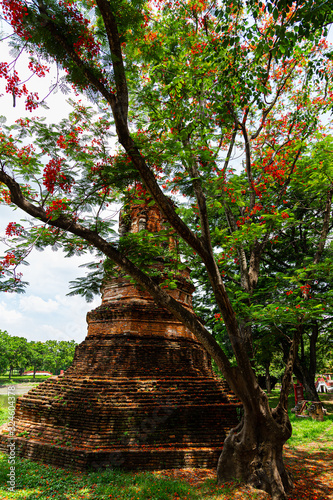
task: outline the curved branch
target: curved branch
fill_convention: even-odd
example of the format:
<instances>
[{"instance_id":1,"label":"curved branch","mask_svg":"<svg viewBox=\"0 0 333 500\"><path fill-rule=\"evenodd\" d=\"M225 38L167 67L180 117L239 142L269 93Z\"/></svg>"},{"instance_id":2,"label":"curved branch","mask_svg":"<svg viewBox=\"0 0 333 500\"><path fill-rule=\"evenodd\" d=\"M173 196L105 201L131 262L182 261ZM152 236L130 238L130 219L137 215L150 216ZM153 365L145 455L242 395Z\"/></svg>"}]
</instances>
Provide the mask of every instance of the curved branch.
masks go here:
<instances>
[{"instance_id":1,"label":"curved branch","mask_svg":"<svg viewBox=\"0 0 333 500\"><path fill-rule=\"evenodd\" d=\"M202 238L210 254L213 255L213 251L211 243L210 231L209 226L207 212L207 208L206 199L205 195L203 191L202 184L196 162L196 159L192 153L190 144L188 139L184 139L183 144L184 148L190 152L190 158L188 164L190 174L192 178L191 180L196 197L197 201L201 225Z\"/></svg>"},{"instance_id":2,"label":"curved branch","mask_svg":"<svg viewBox=\"0 0 333 500\"><path fill-rule=\"evenodd\" d=\"M284 87L291 75L296 65L296 61L291 68L291 69L276 92L276 94L273 100L269 106L269 107L263 110L262 117L260 125L257 130L257 131L252 134L251 135L251 139L256 139L261 131L264 125L266 119L268 115L275 105L278 99L279 98Z\"/></svg>"}]
</instances>

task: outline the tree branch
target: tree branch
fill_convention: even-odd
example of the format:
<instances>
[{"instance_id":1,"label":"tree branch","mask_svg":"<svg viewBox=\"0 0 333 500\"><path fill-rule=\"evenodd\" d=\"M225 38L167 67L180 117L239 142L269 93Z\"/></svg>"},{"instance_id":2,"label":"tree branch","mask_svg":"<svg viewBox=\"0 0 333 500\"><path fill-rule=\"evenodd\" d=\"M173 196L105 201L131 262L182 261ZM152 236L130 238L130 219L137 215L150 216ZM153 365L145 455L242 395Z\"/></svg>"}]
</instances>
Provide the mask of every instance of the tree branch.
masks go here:
<instances>
[{"instance_id":1,"label":"tree branch","mask_svg":"<svg viewBox=\"0 0 333 500\"><path fill-rule=\"evenodd\" d=\"M286 411L288 407L288 397L290 385L292 379L293 369L294 364L298 349L299 342L303 332L303 324L298 324L297 329L294 335L290 349L282 381L282 385L278 404L276 409L281 408Z\"/></svg>"},{"instance_id":2,"label":"tree branch","mask_svg":"<svg viewBox=\"0 0 333 500\"><path fill-rule=\"evenodd\" d=\"M96 2L103 18L104 23L109 43L111 53L111 57L114 70L117 93L117 100L119 103L124 122L127 123L128 111L128 92L127 83L123 61L121 47L117 25L112 11L110 6L110 2L106 0L97 0Z\"/></svg>"},{"instance_id":3,"label":"tree branch","mask_svg":"<svg viewBox=\"0 0 333 500\"><path fill-rule=\"evenodd\" d=\"M326 202L324 219L321 233L316 253L313 262L316 265L319 261L323 252L329 231L330 226L329 222L330 222L333 192L333 188L332 184L330 188L327 192L327 198Z\"/></svg>"}]
</instances>

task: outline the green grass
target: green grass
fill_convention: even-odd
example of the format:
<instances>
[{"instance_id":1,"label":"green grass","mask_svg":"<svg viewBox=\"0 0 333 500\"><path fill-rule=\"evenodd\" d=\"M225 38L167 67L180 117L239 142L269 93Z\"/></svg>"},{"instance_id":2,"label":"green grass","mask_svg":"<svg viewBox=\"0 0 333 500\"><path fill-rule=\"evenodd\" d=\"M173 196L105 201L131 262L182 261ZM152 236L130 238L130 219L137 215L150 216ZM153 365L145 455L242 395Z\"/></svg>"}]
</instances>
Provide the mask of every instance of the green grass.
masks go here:
<instances>
[{"instance_id":1,"label":"green grass","mask_svg":"<svg viewBox=\"0 0 333 500\"><path fill-rule=\"evenodd\" d=\"M0 408L0 425L4 424L8 419L8 409L6 409Z\"/></svg>"},{"instance_id":2,"label":"green grass","mask_svg":"<svg viewBox=\"0 0 333 500\"><path fill-rule=\"evenodd\" d=\"M311 418L301 418L291 414L290 419L293 430L292 437L288 440L287 444L292 447L296 447L309 444L315 442L318 444L323 440L322 445L326 450L333 450L333 416L331 415L326 416L323 422L316 421Z\"/></svg>"},{"instance_id":3,"label":"green grass","mask_svg":"<svg viewBox=\"0 0 333 500\"><path fill-rule=\"evenodd\" d=\"M39 383L49 378L49 376L40 376L36 375L35 379L33 379L33 376L14 376L10 379L6 376L0 376L0 386L4 386L17 384L24 383Z\"/></svg>"},{"instance_id":4,"label":"green grass","mask_svg":"<svg viewBox=\"0 0 333 500\"><path fill-rule=\"evenodd\" d=\"M314 442L318 442L318 445L322 445L327 451L333 449L333 394L328 395L323 393L319 395L320 399L324 401L324 406L327 410L327 415L325 415L323 422L317 421L310 418L297 417L290 410L295 406L295 402L293 394L290 394L288 400L288 405L289 415L293 430L292 436L287 442L289 446L294 447L306 445ZM274 390L270 396L269 394L269 402L271 407L275 407L277 405L279 397L279 390Z\"/></svg>"},{"instance_id":5,"label":"green grass","mask_svg":"<svg viewBox=\"0 0 333 500\"><path fill-rule=\"evenodd\" d=\"M192 486L187 482L154 475L146 472L137 473L114 470L106 470L101 472L79 473L36 463L26 459L16 459L16 488L14 492L8 491L6 483L9 470L6 456L0 454L0 499L35 500L39 499L76 500L86 499L91 500L102 500L106 499L119 500L200 500L204 498L208 500L227 500L232 492L236 490L238 486L237 482L229 483L217 488L215 480L209 479L199 486ZM245 494L244 499L251 498L257 498L256 494L250 497Z\"/></svg>"}]
</instances>

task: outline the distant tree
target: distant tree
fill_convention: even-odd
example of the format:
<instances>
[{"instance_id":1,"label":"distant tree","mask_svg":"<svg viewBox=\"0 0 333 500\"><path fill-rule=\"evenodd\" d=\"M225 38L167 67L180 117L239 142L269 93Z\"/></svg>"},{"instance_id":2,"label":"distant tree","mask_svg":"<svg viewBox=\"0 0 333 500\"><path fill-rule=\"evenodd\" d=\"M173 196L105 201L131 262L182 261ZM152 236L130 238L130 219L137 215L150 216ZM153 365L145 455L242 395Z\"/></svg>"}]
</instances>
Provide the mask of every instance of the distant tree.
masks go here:
<instances>
[{"instance_id":1,"label":"distant tree","mask_svg":"<svg viewBox=\"0 0 333 500\"><path fill-rule=\"evenodd\" d=\"M0 357L2 366L6 366L9 370L9 378L11 378L15 369L23 371L26 367L28 363L28 344L26 339L22 337L14 336L9 335L7 332L0 331L0 343L1 353Z\"/></svg>"},{"instance_id":2,"label":"distant tree","mask_svg":"<svg viewBox=\"0 0 333 500\"><path fill-rule=\"evenodd\" d=\"M44 342L39 341L35 342L36 341L32 341L28 343L28 355L29 365L31 365L33 369L33 377L35 380L35 375L37 370L43 369L45 364L45 356L47 352L47 348Z\"/></svg>"},{"instance_id":3,"label":"distant tree","mask_svg":"<svg viewBox=\"0 0 333 500\"><path fill-rule=\"evenodd\" d=\"M46 350L44 357L44 369L48 370L54 374L59 374L61 370L65 370L72 364L77 343L73 340L69 341L63 341L47 340L44 345Z\"/></svg>"},{"instance_id":4,"label":"distant tree","mask_svg":"<svg viewBox=\"0 0 333 500\"><path fill-rule=\"evenodd\" d=\"M6 372L8 368L8 359L6 355L6 343L8 335L7 331L0 330L0 373L2 374Z\"/></svg>"}]
</instances>

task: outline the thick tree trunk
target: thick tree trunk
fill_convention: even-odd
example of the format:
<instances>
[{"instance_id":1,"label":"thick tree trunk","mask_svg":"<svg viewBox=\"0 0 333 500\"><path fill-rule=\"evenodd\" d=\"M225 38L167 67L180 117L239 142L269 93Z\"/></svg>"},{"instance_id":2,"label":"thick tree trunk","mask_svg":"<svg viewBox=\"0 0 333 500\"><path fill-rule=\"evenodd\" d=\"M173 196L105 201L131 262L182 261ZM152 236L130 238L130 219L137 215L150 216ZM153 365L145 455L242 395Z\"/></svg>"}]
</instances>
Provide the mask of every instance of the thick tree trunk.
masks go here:
<instances>
[{"instance_id":1,"label":"thick tree trunk","mask_svg":"<svg viewBox=\"0 0 333 500\"><path fill-rule=\"evenodd\" d=\"M243 403L244 415L240 425L230 432L225 440L222 453L219 459L217 474L219 483L228 480L238 479L247 483L258 489L264 490L271 495L273 500L287 500L287 494L293 487L291 476L285 468L282 454L283 446L292 434L292 430L287 411L289 387L291 382L293 366L302 331L300 327L295 333L290 349L283 378L279 401L276 409L270 409L267 395L259 386L256 380L252 378L249 371L247 378L238 377L237 392Z\"/></svg>"},{"instance_id":2,"label":"thick tree trunk","mask_svg":"<svg viewBox=\"0 0 333 500\"><path fill-rule=\"evenodd\" d=\"M288 492L294 487L289 473L285 468L282 455L283 445L291 435L292 431L287 413L280 409L279 413L272 412L271 415L267 415L267 408L263 407L254 412L246 410L241 423L228 434L223 446L223 451L219 459L217 475L219 484L223 482L237 479L246 482L255 488L263 490L269 493L273 500L285 500Z\"/></svg>"}]
</instances>

